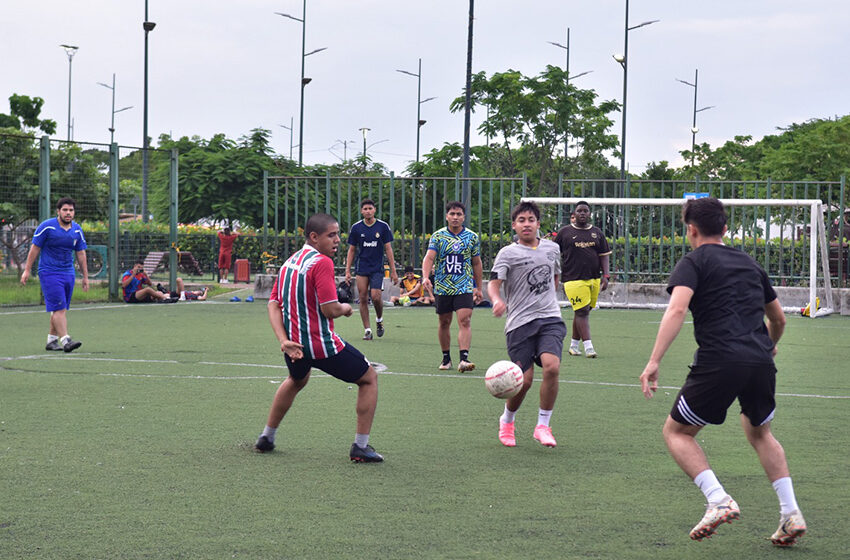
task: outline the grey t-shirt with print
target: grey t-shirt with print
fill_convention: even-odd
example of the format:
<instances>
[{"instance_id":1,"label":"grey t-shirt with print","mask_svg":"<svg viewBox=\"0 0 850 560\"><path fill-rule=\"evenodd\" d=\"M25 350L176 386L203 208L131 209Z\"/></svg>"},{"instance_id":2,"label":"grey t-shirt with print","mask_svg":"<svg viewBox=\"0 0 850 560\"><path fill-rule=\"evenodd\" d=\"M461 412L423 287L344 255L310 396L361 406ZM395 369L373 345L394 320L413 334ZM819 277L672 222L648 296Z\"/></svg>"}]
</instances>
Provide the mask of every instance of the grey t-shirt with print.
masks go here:
<instances>
[{"instance_id":1,"label":"grey t-shirt with print","mask_svg":"<svg viewBox=\"0 0 850 560\"><path fill-rule=\"evenodd\" d=\"M506 333L537 319L550 317L561 318L561 312L557 301L554 274L560 274L560 250L558 244L542 238L537 247L533 248L517 243L513 243L501 249L497 255L492 267L491 278L502 280L503 296L507 306Z\"/></svg>"}]
</instances>

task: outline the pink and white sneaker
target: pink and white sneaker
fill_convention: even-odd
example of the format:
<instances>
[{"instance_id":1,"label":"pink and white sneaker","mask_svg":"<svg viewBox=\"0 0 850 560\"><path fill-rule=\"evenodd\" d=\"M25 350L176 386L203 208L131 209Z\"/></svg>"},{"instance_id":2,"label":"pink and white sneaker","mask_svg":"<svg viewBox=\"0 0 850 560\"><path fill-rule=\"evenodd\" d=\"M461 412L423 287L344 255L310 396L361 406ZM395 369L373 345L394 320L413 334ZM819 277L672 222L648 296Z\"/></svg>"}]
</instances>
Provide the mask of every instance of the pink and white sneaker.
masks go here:
<instances>
[{"instance_id":1,"label":"pink and white sneaker","mask_svg":"<svg viewBox=\"0 0 850 560\"><path fill-rule=\"evenodd\" d=\"M500 424L498 437L500 442L505 446L512 447L516 446L515 431L514 423L507 423L500 421Z\"/></svg>"},{"instance_id":2,"label":"pink and white sneaker","mask_svg":"<svg viewBox=\"0 0 850 560\"><path fill-rule=\"evenodd\" d=\"M547 447L556 447L557 443L554 437L553 438L551 427L543 425L537 425L533 433L533 437L537 440L543 445Z\"/></svg>"}]
</instances>

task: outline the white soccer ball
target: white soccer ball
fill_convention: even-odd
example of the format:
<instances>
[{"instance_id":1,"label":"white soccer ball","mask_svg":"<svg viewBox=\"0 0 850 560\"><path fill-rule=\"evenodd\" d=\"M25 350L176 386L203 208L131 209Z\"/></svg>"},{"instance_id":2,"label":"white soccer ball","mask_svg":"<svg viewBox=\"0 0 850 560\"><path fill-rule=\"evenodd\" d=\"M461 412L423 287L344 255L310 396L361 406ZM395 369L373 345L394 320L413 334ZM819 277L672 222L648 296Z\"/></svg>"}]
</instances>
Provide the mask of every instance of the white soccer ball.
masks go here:
<instances>
[{"instance_id":1,"label":"white soccer ball","mask_svg":"<svg viewBox=\"0 0 850 560\"><path fill-rule=\"evenodd\" d=\"M507 360L502 360L496 362L489 367L485 376L485 384L489 392L494 396L498 398L507 399L513 397L521 390L523 383L523 372L519 366Z\"/></svg>"}]
</instances>

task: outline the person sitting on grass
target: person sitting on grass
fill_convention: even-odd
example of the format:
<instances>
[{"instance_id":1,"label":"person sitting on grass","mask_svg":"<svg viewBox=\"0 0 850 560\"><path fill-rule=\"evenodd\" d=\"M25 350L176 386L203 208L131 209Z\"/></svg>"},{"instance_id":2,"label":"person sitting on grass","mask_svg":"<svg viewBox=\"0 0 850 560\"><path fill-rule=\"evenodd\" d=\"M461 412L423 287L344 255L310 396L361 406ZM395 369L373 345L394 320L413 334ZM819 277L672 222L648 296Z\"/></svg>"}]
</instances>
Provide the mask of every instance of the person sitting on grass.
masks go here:
<instances>
[{"instance_id":1,"label":"person sitting on grass","mask_svg":"<svg viewBox=\"0 0 850 560\"><path fill-rule=\"evenodd\" d=\"M404 270L404 276L402 279L402 284L403 290L399 296L391 296L391 302L395 305L399 305L399 301L404 302L403 298L409 298L408 300L410 305L431 305L433 302L433 293L429 290L427 291L423 288L420 276L415 274L412 266L407 265Z\"/></svg>"},{"instance_id":2,"label":"person sitting on grass","mask_svg":"<svg viewBox=\"0 0 850 560\"><path fill-rule=\"evenodd\" d=\"M150 279L144 271L144 262L140 260L135 262L134 267L124 273L121 280L121 284L123 291L123 298L126 303L149 303L153 302L164 303L172 303L177 301L177 298L172 298L169 294L161 292L152 286ZM178 287L182 286L182 280L178 279Z\"/></svg>"}]
</instances>

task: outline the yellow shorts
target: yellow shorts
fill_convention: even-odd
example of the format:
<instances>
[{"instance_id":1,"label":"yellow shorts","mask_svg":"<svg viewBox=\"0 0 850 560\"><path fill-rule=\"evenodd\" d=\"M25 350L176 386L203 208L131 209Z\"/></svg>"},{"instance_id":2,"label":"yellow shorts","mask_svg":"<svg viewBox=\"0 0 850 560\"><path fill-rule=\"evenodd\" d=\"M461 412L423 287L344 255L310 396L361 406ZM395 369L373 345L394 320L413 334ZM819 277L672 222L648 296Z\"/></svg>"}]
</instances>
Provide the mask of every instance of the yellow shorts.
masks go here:
<instances>
[{"instance_id":1,"label":"yellow shorts","mask_svg":"<svg viewBox=\"0 0 850 560\"><path fill-rule=\"evenodd\" d=\"M579 309L589 305L589 309L595 308L600 290L600 278L586 280L577 280L565 282L563 285L566 297L568 298L574 310Z\"/></svg>"}]
</instances>

